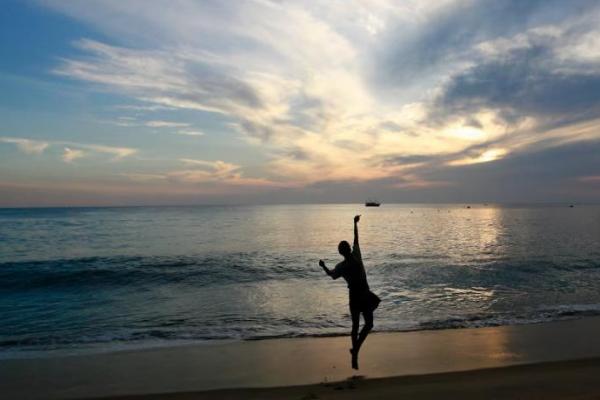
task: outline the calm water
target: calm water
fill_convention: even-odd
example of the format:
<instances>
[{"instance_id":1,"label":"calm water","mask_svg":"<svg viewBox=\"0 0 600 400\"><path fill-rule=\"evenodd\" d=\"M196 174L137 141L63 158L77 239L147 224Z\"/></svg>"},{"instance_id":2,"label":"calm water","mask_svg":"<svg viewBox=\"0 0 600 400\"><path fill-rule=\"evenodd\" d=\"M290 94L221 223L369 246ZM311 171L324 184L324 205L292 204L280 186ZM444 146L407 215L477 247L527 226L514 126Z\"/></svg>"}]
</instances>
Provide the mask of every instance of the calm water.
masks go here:
<instances>
[{"instance_id":1,"label":"calm water","mask_svg":"<svg viewBox=\"0 0 600 400\"><path fill-rule=\"evenodd\" d=\"M322 257L332 266L341 259L335 250L340 239L352 240L352 216L361 213L361 250L372 289L383 298L375 320L375 330L418 330L535 322L600 314L600 206L554 207L451 206L385 205L379 208L366 208L360 205L298 205L290 206L39 209L0 209L0 357L48 354L48 350L73 351L104 350L118 347L166 345L194 341L292 336L348 334L347 290L343 280L333 281L323 275L316 262Z\"/></svg>"}]
</instances>

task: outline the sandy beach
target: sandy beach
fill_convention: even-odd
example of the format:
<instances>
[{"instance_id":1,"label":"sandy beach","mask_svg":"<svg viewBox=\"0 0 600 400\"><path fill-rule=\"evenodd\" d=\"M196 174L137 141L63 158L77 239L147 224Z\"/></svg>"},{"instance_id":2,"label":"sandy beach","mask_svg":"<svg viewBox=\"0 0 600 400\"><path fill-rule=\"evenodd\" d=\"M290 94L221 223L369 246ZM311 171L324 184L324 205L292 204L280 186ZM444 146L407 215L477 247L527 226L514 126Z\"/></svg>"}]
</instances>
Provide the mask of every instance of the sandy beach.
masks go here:
<instances>
[{"instance_id":1,"label":"sandy beach","mask_svg":"<svg viewBox=\"0 0 600 400\"><path fill-rule=\"evenodd\" d=\"M229 400L248 399L299 399L303 400L318 399L396 399L400 398L415 399L438 399L442 398L481 399L600 399L600 382L597 378L600 373L600 358L583 360L547 363L441 374L372 379L350 378L343 382L323 384L274 388L221 390L200 392L111 397L112 400L134 400L139 399L170 400L198 400L221 399Z\"/></svg>"},{"instance_id":2,"label":"sandy beach","mask_svg":"<svg viewBox=\"0 0 600 400\"><path fill-rule=\"evenodd\" d=\"M532 325L395 333L378 333L369 338L361 354L360 371L354 372L349 366L348 337L280 339L207 344L83 355L4 360L0 362L0 390L6 399L63 399L158 395L171 398L343 398L350 393L361 393L364 398L383 398L405 393L415 398L436 398L442 393L454 392L475 397L486 397L485 392L494 388L494 398L513 398L519 393L525 398L549 398L600 394L600 383L595 382L600 370L600 340L600 317Z\"/></svg>"}]
</instances>

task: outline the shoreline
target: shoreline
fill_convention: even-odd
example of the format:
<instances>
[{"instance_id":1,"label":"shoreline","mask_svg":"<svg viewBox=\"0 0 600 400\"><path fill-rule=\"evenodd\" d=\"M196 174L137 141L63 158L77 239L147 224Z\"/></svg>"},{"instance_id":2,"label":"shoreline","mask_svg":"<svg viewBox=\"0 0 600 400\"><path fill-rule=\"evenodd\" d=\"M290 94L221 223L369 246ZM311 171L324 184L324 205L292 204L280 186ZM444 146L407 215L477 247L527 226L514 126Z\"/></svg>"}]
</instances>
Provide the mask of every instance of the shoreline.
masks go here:
<instances>
[{"instance_id":1,"label":"shoreline","mask_svg":"<svg viewBox=\"0 0 600 400\"><path fill-rule=\"evenodd\" d=\"M344 381L349 377L359 374L370 380L379 378L426 375L507 367L526 364L554 362L600 357L600 317L537 324L479 328L469 328L393 333L376 333L368 338L361 353L359 372L350 369L349 337L280 339L183 346L48 358L0 360L0 392L7 398L51 399L58 398L94 398L161 393L201 392L234 388L292 387Z\"/></svg>"},{"instance_id":2,"label":"shoreline","mask_svg":"<svg viewBox=\"0 0 600 400\"><path fill-rule=\"evenodd\" d=\"M135 342L130 341L102 342L86 344L76 344L71 347L60 347L53 349L16 349L0 350L0 361L45 359L52 358L90 356L126 352L136 352L194 346L209 346L234 343L257 342L275 340L320 339L348 337L350 333L344 332L337 333L309 334L290 335L254 336L243 338L185 339L161 340L150 340ZM500 323L496 324L467 326L457 325L438 326L434 325L395 330L375 330L371 332L370 336L382 334L396 334L443 331L448 330L477 329L512 327L549 324L554 323L576 321L583 319L600 318L600 309L592 311L584 310L570 313L570 315L554 319L540 320L515 320L510 323Z\"/></svg>"}]
</instances>

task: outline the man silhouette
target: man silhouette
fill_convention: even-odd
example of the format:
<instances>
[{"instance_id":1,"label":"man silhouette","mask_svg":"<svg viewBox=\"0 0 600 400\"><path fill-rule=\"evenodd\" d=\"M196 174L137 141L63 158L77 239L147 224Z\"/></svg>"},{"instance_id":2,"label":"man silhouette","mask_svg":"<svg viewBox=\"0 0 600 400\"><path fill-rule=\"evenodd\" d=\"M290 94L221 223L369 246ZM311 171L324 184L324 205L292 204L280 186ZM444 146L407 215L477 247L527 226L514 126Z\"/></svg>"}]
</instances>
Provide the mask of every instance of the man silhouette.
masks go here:
<instances>
[{"instance_id":1,"label":"man silhouette","mask_svg":"<svg viewBox=\"0 0 600 400\"><path fill-rule=\"evenodd\" d=\"M373 312L378 305L380 300L376 295L370 292L359 246L358 229L358 223L360 219L360 215L354 216L354 240L352 249L347 241L341 241L338 246L338 251L344 258L343 262L338 263L333 270L328 269L322 259L319 264L327 274L333 279L337 279L341 276L346 280L349 290L349 303L352 322L352 329L351 333L352 347L350 350L352 357L352 368L358 369L358 354L362 344L373 327ZM359 335L360 314L362 313L365 323Z\"/></svg>"}]
</instances>

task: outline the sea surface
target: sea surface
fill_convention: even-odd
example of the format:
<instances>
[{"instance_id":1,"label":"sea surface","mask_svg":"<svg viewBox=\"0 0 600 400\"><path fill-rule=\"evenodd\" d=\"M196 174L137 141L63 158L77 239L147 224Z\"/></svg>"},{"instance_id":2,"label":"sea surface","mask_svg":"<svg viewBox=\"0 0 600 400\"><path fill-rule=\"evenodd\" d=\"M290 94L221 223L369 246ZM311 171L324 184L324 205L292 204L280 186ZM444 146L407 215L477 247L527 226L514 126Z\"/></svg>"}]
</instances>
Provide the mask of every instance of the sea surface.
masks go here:
<instances>
[{"instance_id":1,"label":"sea surface","mask_svg":"<svg viewBox=\"0 0 600 400\"><path fill-rule=\"evenodd\" d=\"M343 279L334 281L324 275L317 262L321 257L332 267L340 260L336 247L340 240L352 240L352 217L362 213L359 238L371 289L383 299L375 315L376 331L399 331L532 323L600 314L600 205L507 206L490 204L450 205L385 204L378 208L347 205L224 206L92 208L0 209L0 358L42 356L62 352L71 353L233 340L349 334L347 289Z\"/></svg>"}]
</instances>

